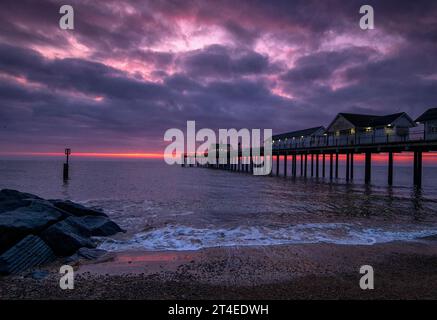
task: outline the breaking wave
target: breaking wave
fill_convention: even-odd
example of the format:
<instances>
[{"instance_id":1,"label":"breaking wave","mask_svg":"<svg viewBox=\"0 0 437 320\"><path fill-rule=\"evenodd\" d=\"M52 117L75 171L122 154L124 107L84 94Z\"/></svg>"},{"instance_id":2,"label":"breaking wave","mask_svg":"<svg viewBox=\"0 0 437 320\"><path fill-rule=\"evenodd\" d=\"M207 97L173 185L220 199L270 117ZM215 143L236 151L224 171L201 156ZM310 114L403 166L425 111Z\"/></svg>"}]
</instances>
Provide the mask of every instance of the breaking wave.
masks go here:
<instances>
[{"instance_id":1,"label":"breaking wave","mask_svg":"<svg viewBox=\"0 0 437 320\"><path fill-rule=\"evenodd\" d=\"M437 234L437 229L421 230L414 228L410 230L390 230L378 228L368 228L346 223L306 223L283 228L273 228L260 226L256 227L238 227L227 229L221 228L217 229L199 228L177 225L169 225L163 228L135 234L132 238L127 240L105 239L100 243L99 248L111 251L118 251L139 249L152 250L195 250L212 247L245 246L265 246L270 245L324 243L360 245L369 245L394 241L411 241L421 237Z\"/></svg>"}]
</instances>

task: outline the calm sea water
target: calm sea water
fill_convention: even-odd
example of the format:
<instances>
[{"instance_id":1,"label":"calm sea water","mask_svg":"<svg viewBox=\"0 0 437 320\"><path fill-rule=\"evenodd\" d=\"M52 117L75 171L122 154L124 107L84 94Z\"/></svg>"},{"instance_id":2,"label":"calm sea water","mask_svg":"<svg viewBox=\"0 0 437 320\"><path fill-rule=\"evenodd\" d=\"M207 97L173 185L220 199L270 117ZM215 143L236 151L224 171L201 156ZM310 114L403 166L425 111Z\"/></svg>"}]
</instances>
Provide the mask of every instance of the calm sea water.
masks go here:
<instances>
[{"instance_id":1,"label":"calm sea water","mask_svg":"<svg viewBox=\"0 0 437 320\"><path fill-rule=\"evenodd\" d=\"M437 167L424 166L424 189L416 192L412 186L412 171L409 165L395 167L395 186L390 188L386 184L386 167L374 165L372 174L373 184L369 188L363 185L363 166L357 163L355 170L355 182L347 184L342 178L331 183L326 179L266 177L201 168L184 168L166 165L162 160L89 160L73 159L71 166L71 178L66 184L62 180L62 159L27 159L23 160L0 160L0 188L9 188L36 194L45 198L57 198L68 199L102 209L129 232L103 241L99 246L109 250L142 249L153 250L182 250L216 246L263 245L299 243L329 242L343 244L370 244L395 240L412 240L418 237L437 234Z\"/></svg>"}]
</instances>

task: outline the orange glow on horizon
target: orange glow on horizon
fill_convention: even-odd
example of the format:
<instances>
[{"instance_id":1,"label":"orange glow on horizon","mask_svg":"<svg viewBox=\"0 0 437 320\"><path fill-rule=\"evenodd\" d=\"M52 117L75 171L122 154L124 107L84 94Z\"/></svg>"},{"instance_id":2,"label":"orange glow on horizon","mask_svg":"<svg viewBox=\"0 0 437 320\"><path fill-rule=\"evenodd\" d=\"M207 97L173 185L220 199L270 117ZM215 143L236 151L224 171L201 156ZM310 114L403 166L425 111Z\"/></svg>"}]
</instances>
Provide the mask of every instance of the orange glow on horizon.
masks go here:
<instances>
[{"instance_id":1,"label":"orange glow on horizon","mask_svg":"<svg viewBox=\"0 0 437 320\"><path fill-rule=\"evenodd\" d=\"M86 152L73 152L71 156L76 157L85 157L108 158L142 158L146 159L151 158L158 159L164 157L164 154L160 153L108 153ZM64 152L8 152L4 153L0 153L0 155L17 156L65 156Z\"/></svg>"}]
</instances>

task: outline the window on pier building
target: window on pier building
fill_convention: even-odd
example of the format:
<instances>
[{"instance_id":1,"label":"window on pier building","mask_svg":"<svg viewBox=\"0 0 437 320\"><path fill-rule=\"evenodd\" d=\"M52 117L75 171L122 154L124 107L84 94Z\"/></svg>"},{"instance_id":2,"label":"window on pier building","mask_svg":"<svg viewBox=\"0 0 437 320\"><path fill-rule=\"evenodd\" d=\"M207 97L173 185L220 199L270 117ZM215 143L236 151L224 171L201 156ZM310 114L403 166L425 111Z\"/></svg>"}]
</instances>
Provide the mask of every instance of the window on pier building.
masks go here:
<instances>
[{"instance_id":1,"label":"window on pier building","mask_svg":"<svg viewBox=\"0 0 437 320\"><path fill-rule=\"evenodd\" d=\"M351 129L344 129L346 130L341 130L340 133L340 135L349 135L351 131Z\"/></svg>"}]
</instances>

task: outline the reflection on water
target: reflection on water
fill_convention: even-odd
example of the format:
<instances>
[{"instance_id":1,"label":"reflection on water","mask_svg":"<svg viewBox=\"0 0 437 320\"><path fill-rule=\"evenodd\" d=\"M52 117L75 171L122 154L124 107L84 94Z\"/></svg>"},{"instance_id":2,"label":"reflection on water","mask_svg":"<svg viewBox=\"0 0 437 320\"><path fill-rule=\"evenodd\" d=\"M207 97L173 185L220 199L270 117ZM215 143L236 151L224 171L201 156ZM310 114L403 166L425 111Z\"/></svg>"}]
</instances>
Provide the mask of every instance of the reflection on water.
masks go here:
<instances>
[{"instance_id":1,"label":"reflection on water","mask_svg":"<svg viewBox=\"0 0 437 320\"><path fill-rule=\"evenodd\" d=\"M437 230L437 187L435 183L437 176L437 167L424 167L424 187L421 191L412 188L409 168L395 168L395 187L385 186L384 168L374 167L372 186L363 186L360 166L355 167L355 182L346 184L342 179L330 183L328 179L265 177L207 169L170 166L155 160L91 161L79 161L75 159L70 166L70 180L63 182L62 177L62 162L53 160L0 161L0 188L11 188L33 193L48 198L64 198L102 208L129 231L125 237L124 241L158 241L155 247L178 246L186 247L188 242L195 248L214 243L218 245L286 243L304 239L308 241L356 241L360 243L370 243L374 240L405 238ZM317 228L306 228L310 224L317 224ZM338 226L337 233L332 231L332 226ZM169 240L162 245L161 239Z\"/></svg>"}]
</instances>

